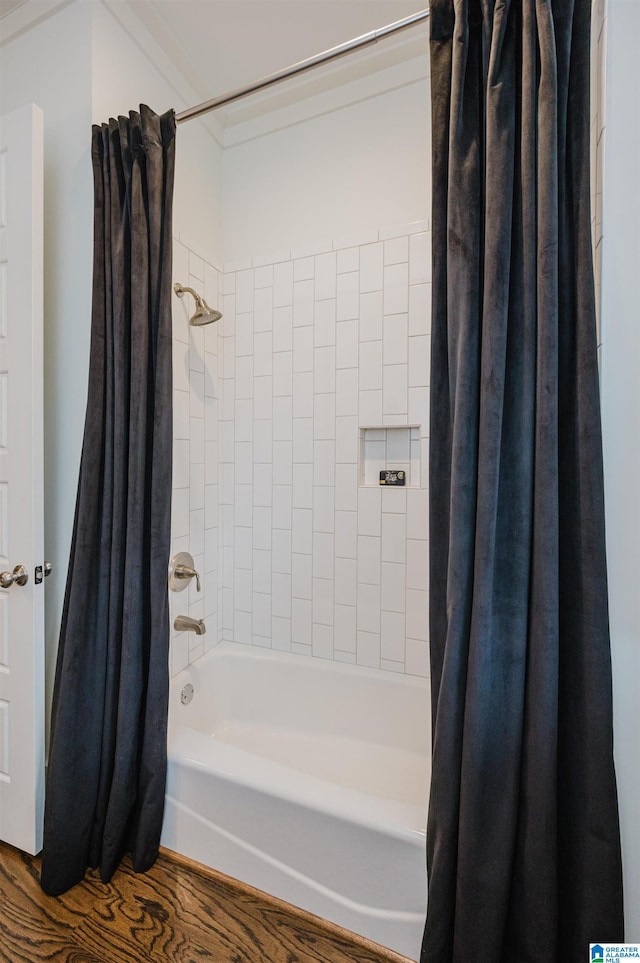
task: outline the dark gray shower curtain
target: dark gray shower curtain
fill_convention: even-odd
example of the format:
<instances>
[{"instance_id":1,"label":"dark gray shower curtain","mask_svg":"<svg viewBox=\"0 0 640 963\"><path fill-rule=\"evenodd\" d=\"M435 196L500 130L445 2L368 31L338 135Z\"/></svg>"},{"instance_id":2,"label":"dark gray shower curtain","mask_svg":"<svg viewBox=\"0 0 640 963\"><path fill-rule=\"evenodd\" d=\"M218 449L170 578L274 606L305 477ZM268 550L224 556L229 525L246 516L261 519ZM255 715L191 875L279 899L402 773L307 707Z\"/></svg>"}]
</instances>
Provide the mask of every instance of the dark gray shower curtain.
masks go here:
<instances>
[{"instance_id":1,"label":"dark gray shower curtain","mask_svg":"<svg viewBox=\"0 0 640 963\"><path fill-rule=\"evenodd\" d=\"M134 869L142 872L152 866L158 851L165 792L169 628L167 582L170 530L172 450L171 287L175 122L173 112L158 116L142 105L139 112L93 128L92 151L95 190L93 303L88 401L74 526L55 681L46 797L41 886L49 894L60 894L82 879L88 866L99 867L103 881L109 881L125 851L131 852Z\"/></svg>"},{"instance_id":2,"label":"dark gray shower curtain","mask_svg":"<svg viewBox=\"0 0 640 963\"><path fill-rule=\"evenodd\" d=\"M589 90L590 0L431 0L431 28L433 156L433 308L430 478L431 569L430 582L433 721L433 772L427 835L429 906L421 959L425 963L535 963L584 963L590 941L620 941L623 937L621 864L616 789L612 752L612 700L604 537L603 489L589 202Z\"/></svg>"}]
</instances>

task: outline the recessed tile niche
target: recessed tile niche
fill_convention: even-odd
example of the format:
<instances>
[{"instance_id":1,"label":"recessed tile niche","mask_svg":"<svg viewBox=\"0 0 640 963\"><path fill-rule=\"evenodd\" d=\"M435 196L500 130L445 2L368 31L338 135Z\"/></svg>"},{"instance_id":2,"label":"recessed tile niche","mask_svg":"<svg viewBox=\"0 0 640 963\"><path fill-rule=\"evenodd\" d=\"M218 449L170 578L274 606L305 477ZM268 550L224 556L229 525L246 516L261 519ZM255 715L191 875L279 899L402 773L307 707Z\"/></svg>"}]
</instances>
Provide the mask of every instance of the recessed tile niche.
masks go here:
<instances>
[{"instance_id":1,"label":"recessed tile niche","mask_svg":"<svg viewBox=\"0 0 640 963\"><path fill-rule=\"evenodd\" d=\"M406 487L420 488L420 426L387 426L360 428L359 461L359 486L380 487L380 472L384 470L403 470L406 476Z\"/></svg>"}]
</instances>

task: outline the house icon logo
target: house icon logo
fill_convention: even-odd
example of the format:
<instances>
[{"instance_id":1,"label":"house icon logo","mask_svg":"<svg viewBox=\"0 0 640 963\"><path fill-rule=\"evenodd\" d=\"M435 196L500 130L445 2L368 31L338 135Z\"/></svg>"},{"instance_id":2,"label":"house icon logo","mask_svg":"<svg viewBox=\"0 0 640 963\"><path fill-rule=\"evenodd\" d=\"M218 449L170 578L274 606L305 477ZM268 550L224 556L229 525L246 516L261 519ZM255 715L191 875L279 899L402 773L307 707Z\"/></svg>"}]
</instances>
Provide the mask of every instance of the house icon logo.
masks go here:
<instances>
[{"instance_id":1,"label":"house icon logo","mask_svg":"<svg viewBox=\"0 0 640 963\"><path fill-rule=\"evenodd\" d=\"M602 946L598 944L591 945L591 963L604 963L604 950Z\"/></svg>"}]
</instances>

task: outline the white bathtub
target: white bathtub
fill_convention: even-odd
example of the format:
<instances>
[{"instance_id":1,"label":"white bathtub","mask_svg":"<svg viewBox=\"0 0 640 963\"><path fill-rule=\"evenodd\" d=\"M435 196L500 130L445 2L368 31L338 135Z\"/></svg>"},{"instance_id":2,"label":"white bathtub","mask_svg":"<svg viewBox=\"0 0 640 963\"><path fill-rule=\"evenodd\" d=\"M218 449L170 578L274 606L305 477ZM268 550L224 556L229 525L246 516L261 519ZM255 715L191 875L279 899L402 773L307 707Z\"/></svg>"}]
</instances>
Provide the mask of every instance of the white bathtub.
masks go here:
<instances>
[{"instance_id":1,"label":"white bathtub","mask_svg":"<svg viewBox=\"0 0 640 963\"><path fill-rule=\"evenodd\" d=\"M426 905L425 831L429 768L429 700L426 680L223 642L172 681L170 702L169 761L163 845L413 958L418 958ZM186 682L196 690L191 704L182 706L179 695Z\"/></svg>"}]
</instances>

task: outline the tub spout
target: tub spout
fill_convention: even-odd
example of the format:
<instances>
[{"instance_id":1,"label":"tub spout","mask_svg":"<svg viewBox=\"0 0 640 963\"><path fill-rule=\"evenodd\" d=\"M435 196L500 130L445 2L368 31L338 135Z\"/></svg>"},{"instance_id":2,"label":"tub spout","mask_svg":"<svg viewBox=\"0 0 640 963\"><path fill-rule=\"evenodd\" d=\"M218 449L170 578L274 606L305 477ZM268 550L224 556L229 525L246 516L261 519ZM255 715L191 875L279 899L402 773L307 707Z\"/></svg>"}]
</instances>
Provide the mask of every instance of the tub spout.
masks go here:
<instances>
[{"instance_id":1,"label":"tub spout","mask_svg":"<svg viewBox=\"0 0 640 963\"><path fill-rule=\"evenodd\" d=\"M203 620L197 620L188 616L182 615L178 615L174 621L174 629L177 631L192 631L199 635L204 635L206 632L206 627Z\"/></svg>"}]
</instances>

